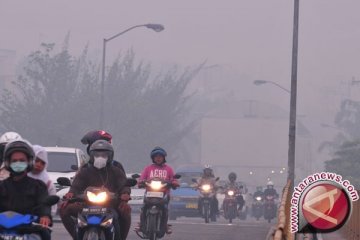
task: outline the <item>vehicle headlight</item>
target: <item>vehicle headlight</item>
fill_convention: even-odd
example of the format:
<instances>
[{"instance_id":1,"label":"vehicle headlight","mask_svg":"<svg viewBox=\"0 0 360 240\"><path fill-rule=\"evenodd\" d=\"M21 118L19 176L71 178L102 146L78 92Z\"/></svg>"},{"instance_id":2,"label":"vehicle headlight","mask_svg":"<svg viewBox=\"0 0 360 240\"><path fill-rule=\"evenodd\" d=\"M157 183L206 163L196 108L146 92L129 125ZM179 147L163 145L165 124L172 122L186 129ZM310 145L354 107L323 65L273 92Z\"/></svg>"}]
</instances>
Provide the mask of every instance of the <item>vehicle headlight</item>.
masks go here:
<instances>
[{"instance_id":1,"label":"vehicle headlight","mask_svg":"<svg viewBox=\"0 0 360 240\"><path fill-rule=\"evenodd\" d=\"M150 186L151 189L155 190L159 190L162 188L162 184L161 181L151 181Z\"/></svg>"},{"instance_id":2,"label":"vehicle headlight","mask_svg":"<svg viewBox=\"0 0 360 240\"><path fill-rule=\"evenodd\" d=\"M263 199L259 196L257 197L256 198L257 201L261 201Z\"/></svg>"},{"instance_id":3,"label":"vehicle headlight","mask_svg":"<svg viewBox=\"0 0 360 240\"><path fill-rule=\"evenodd\" d=\"M90 202L97 203L102 203L106 201L108 197L107 192L99 192L98 194L92 193L94 192L87 191L87 197Z\"/></svg>"},{"instance_id":4,"label":"vehicle headlight","mask_svg":"<svg viewBox=\"0 0 360 240\"><path fill-rule=\"evenodd\" d=\"M110 226L112 224L113 220L112 218L109 219L101 223L100 225L106 227Z\"/></svg>"},{"instance_id":5,"label":"vehicle headlight","mask_svg":"<svg viewBox=\"0 0 360 240\"><path fill-rule=\"evenodd\" d=\"M209 184L205 184L201 186L201 188L202 190L208 192L206 191L210 191L211 187Z\"/></svg>"},{"instance_id":6,"label":"vehicle headlight","mask_svg":"<svg viewBox=\"0 0 360 240\"><path fill-rule=\"evenodd\" d=\"M228 194L229 196L233 196L234 195L234 191L230 190L229 189Z\"/></svg>"}]
</instances>

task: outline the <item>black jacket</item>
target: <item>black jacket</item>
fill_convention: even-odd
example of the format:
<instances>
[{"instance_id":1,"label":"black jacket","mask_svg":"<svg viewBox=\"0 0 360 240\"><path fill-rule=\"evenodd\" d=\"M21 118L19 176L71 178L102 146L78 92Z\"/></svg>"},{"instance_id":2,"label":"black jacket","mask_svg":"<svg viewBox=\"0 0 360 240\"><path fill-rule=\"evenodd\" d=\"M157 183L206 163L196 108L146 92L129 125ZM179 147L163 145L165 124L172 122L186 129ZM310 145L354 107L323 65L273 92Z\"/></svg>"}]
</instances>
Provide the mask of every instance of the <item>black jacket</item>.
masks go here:
<instances>
[{"instance_id":1,"label":"black jacket","mask_svg":"<svg viewBox=\"0 0 360 240\"><path fill-rule=\"evenodd\" d=\"M69 191L75 194L79 194L83 193L86 188L91 186L92 187L105 187L111 192L120 194L123 193L130 193L131 192L130 188L125 186L127 179L125 174L123 170L117 166L111 164L102 169L97 169L92 165L88 163L81 168L76 175Z\"/></svg>"},{"instance_id":2,"label":"black jacket","mask_svg":"<svg viewBox=\"0 0 360 240\"><path fill-rule=\"evenodd\" d=\"M24 176L21 180L17 181L13 181L13 177L10 177L0 182L0 212L9 211L14 211L23 214L31 214L42 217L45 216L51 217L51 207L39 204L48 196L48 191L46 185L42 181L28 177L29 176Z\"/></svg>"}]
</instances>

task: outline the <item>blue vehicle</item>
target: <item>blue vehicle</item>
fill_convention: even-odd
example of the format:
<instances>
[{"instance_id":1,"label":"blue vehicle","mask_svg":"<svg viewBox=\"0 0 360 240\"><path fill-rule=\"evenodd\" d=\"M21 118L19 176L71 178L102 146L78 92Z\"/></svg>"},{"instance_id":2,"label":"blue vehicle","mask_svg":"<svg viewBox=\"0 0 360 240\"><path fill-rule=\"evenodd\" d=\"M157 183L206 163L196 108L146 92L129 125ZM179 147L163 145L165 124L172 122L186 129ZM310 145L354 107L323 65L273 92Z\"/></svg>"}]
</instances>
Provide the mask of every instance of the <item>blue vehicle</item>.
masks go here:
<instances>
[{"instance_id":1,"label":"blue vehicle","mask_svg":"<svg viewBox=\"0 0 360 240\"><path fill-rule=\"evenodd\" d=\"M199 217L201 216L199 212L198 207L199 192L192 187L193 184L192 179L197 179L201 177L204 169L200 166L185 166L177 169L176 173L181 175L180 183L180 187L175 190L171 190L171 200L169 204L169 220L175 220L179 217L183 216L188 217Z\"/></svg>"},{"instance_id":2,"label":"blue vehicle","mask_svg":"<svg viewBox=\"0 0 360 240\"><path fill-rule=\"evenodd\" d=\"M0 213L0 239L11 240L42 240L41 236L43 232L48 231L52 229L43 227L38 223L39 217L34 215L28 214L22 214L12 211L8 211ZM45 205L51 206L55 204L59 201L59 197L55 196L50 196L42 203Z\"/></svg>"}]
</instances>

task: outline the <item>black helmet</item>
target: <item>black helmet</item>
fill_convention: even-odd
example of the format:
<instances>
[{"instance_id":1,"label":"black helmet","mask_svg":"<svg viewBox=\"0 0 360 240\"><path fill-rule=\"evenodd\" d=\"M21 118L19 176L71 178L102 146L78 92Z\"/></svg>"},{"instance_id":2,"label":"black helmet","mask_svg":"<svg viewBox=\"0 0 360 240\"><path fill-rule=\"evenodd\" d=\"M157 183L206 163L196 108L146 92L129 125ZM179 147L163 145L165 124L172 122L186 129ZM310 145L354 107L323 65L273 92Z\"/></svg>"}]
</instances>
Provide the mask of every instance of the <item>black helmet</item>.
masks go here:
<instances>
[{"instance_id":1,"label":"black helmet","mask_svg":"<svg viewBox=\"0 0 360 240\"><path fill-rule=\"evenodd\" d=\"M156 147L151 151L150 156L154 163L154 158L156 155L160 155L164 157L164 162L166 162L166 158L167 154L165 150L163 148L159 147Z\"/></svg>"},{"instance_id":2,"label":"black helmet","mask_svg":"<svg viewBox=\"0 0 360 240\"><path fill-rule=\"evenodd\" d=\"M100 140L105 140L111 143L112 139L112 135L109 133L105 131L101 130L93 130L95 131L90 131L84 135L82 139L81 138L81 143L85 145L88 145L87 149L87 153L90 154L90 147L95 141Z\"/></svg>"},{"instance_id":3,"label":"black helmet","mask_svg":"<svg viewBox=\"0 0 360 240\"><path fill-rule=\"evenodd\" d=\"M114 155L114 150L112 146L108 141L104 140L97 140L90 146L89 151L90 158L89 162L93 164L94 162L94 156L95 152L107 152L108 154L108 158L107 163L109 163L113 161Z\"/></svg>"},{"instance_id":4,"label":"black helmet","mask_svg":"<svg viewBox=\"0 0 360 240\"><path fill-rule=\"evenodd\" d=\"M228 175L229 182L230 181L235 181L237 177L236 173L232 172Z\"/></svg>"},{"instance_id":5,"label":"black helmet","mask_svg":"<svg viewBox=\"0 0 360 240\"><path fill-rule=\"evenodd\" d=\"M212 169L210 165L205 165L204 169L203 170L203 175L209 177L214 177L213 169Z\"/></svg>"},{"instance_id":6,"label":"black helmet","mask_svg":"<svg viewBox=\"0 0 360 240\"><path fill-rule=\"evenodd\" d=\"M29 161L27 170L26 171L30 172L33 166L34 157L35 155L32 147L30 143L25 140L14 140L16 141L9 142L6 146L4 152L4 162L6 170L13 172L13 171L10 167L10 159L11 155L15 152L21 152L25 154L28 158Z\"/></svg>"}]
</instances>

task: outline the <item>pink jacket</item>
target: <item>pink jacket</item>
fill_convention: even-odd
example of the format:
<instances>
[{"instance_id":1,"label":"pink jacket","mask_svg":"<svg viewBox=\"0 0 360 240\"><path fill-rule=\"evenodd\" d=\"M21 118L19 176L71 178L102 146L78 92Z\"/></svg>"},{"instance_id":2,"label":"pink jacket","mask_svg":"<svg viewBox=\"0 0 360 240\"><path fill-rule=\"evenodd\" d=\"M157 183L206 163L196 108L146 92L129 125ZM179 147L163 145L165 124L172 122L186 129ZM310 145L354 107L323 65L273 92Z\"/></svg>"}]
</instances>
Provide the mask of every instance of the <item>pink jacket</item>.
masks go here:
<instances>
[{"instance_id":1,"label":"pink jacket","mask_svg":"<svg viewBox=\"0 0 360 240\"><path fill-rule=\"evenodd\" d=\"M169 181L173 181L174 179L174 173L173 169L169 166L165 164L161 165L161 166L154 164L153 164L146 167L141 174L139 181L140 182L149 180L153 178L159 178L163 180Z\"/></svg>"}]
</instances>

